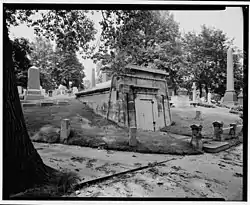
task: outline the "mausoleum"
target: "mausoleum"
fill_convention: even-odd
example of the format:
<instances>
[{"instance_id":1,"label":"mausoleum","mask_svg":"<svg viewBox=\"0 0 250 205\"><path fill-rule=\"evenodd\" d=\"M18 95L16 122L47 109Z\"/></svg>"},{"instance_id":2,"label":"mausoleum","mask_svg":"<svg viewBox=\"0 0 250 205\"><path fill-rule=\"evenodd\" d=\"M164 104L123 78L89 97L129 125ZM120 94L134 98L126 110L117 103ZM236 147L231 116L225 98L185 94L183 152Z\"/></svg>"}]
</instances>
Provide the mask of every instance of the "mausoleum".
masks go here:
<instances>
[{"instance_id":1,"label":"mausoleum","mask_svg":"<svg viewBox=\"0 0 250 205\"><path fill-rule=\"evenodd\" d=\"M127 65L125 68L125 74L109 76L109 67L103 67L102 71L107 73L106 81L102 83L97 84L93 87L87 90L82 91L75 94L78 99L84 103L88 104L95 112L125 127L135 127L138 129L156 131L163 127L171 124L171 117L168 93L167 78L168 74L164 71L133 65Z\"/></svg>"}]
</instances>

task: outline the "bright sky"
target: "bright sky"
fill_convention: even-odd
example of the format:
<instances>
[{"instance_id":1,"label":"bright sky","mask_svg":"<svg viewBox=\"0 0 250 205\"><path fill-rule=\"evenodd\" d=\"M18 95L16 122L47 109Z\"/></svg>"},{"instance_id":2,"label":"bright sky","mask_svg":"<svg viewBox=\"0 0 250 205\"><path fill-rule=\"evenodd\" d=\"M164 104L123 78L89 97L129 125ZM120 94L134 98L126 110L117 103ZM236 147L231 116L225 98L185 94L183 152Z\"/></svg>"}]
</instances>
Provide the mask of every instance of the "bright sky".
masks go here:
<instances>
[{"instance_id":1,"label":"bright sky","mask_svg":"<svg viewBox=\"0 0 250 205\"><path fill-rule=\"evenodd\" d=\"M240 7L231 7L223 11L171 11L174 15L174 19L179 22L181 31L187 32L192 31L200 32L200 28L202 24L205 24L206 26L213 27L220 29L225 33L226 33L229 38L234 38L234 44L241 49L243 49L243 18L242 11ZM32 28L28 28L26 25L22 25L10 29L11 36L28 38L31 42L35 37L35 36ZM80 62L84 65L85 69L86 79L91 79L91 71L95 64L90 60L84 60L79 57ZM98 31L97 36L100 36L101 28L98 22L101 20L101 16L98 12L90 18L95 22L95 26Z\"/></svg>"}]
</instances>

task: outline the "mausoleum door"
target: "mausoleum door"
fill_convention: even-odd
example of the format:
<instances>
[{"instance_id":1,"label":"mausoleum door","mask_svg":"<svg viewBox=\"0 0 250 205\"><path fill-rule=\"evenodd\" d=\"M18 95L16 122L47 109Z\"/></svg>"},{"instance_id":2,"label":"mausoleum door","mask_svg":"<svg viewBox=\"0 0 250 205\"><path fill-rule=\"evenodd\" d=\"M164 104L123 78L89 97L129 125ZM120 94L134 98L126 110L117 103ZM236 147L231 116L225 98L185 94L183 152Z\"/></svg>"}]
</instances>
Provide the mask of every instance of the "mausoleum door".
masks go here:
<instances>
[{"instance_id":1,"label":"mausoleum door","mask_svg":"<svg viewBox=\"0 0 250 205\"><path fill-rule=\"evenodd\" d=\"M135 99L136 120L137 128L140 129L145 130L149 130L154 131L154 126L156 126L156 121L157 113L156 115L157 110L157 106L156 99L152 96L141 96L143 95L139 96Z\"/></svg>"}]
</instances>

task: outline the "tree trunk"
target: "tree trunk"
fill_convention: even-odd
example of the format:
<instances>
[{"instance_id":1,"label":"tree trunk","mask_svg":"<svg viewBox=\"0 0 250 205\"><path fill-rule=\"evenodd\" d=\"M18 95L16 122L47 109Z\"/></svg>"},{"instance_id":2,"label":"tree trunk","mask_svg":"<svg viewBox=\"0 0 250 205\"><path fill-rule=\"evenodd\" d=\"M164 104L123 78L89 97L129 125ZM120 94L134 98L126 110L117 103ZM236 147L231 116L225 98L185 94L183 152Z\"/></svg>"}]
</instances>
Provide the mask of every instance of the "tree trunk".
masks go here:
<instances>
[{"instance_id":1,"label":"tree trunk","mask_svg":"<svg viewBox=\"0 0 250 205\"><path fill-rule=\"evenodd\" d=\"M206 83L205 87L206 95L206 99L208 102L208 85Z\"/></svg>"},{"instance_id":2,"label":"tree trunk","mask_svg":"<svg viewBox=\"0 0 250 205\"><path fill-rule=\"evenodd\" d=\"M12 50L8 35L8 30L4 19L3 30L3 40L4 44L3 61L3 77L4 81L3 88L3 107L4 113L3 136L3 199L8 199L10 195L26 189L37 183L43 182L43 180L47 178L47 168L34 147L29 137L26 126L17 89L16 80L14 73L14 70L12 58Z\"/></svg>"},{"instance_id":3,"label":"tree trunk","mask_svg":"<svg viewBox=\"0 0 250 205\"><path fill-rule=\"evenodd\" d=\"M203 85L199 84L199 89L200 93L199 96L201 99L202 95L202 86Z\"/></svg>"}]
</instances>

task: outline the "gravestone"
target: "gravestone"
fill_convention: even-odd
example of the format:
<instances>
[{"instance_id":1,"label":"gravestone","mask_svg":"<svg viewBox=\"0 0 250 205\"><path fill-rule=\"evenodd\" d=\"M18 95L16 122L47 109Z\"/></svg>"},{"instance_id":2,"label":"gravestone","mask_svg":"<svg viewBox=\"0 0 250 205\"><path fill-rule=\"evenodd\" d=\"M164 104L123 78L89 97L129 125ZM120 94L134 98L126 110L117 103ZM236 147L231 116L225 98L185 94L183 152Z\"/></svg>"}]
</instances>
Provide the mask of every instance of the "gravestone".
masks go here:
<instances>
[{"instance_id":1,"label":"gravestone","mask_svg":"<svg viewBox=\"0 0 250 205\"><path fill-rule=\"evenodd\" d=\"M71 88L73 89L73 94L77 93L78 92L78 88L76 87Z\"/></svg>"},{"instance_id":2,"label":"gravestone","mask_svg":"<svg viewBox=\"0 0 250 205\"><path fill-rule=\"evenodd\" d=\"M41 92L44 97L46 94L45 88L44 90L43 88Z\"/></svg>"},{"instance_id":3,"label":"gravestone","mask_svg":"<svg viewBox=\"0 0 250 205\"><path fill-rule=\"evenodd\" d=\"M238 96L238 104L243 106L243 89L241 89L241 91L239 95Z\"/></svg>"},{"instance_id":4,"label":"gravestone","mask_svg":"<svg viewBox=\"0 0 250 205\"><path fill-rule=\"evenodd\" d=\"M22 86L17 86L19 95L22 95L23 91L23 90Z\"/></svg>"},{"instance_id":5,"label":"gravestone","mask_svg":"<svg viewBox=\"0 0 250 205\"><path fill-rule=\"evenodd\" d=\"M211 97L212 99L211 93L209 88L208 95L208 104L211 104Z\"/></svg>"},{"instance_id":6,"label":"gravestone","mask_svg":"<svg viewBox=\"0 0 250 205\"><path fill-rule=\"evenodd\" d=\"M175 107L180 108L190 107L190 103L189 96L187 94L187 90L183 88L178 90L178 94L177 96L173 96L171 97L171 101L174 105Z\"/></svg>"},{"instance_id":7,"label":"gravestone","mask_svg":"<svg viewBox=\"0 0 250 205\"><path fill-rule=\"evenodd\" d=\"M237 100L236 91L235 93L234 86L234 80L233 63L233 53L232 48L229 48L227 52L227 89L224 96L223 103L224 104L229 106L233 106Z\"/></svg>"},{"instance_id":8,"label":"gravestone","mask_svg":"<svg viewBox=\"0 0 250 205\"><path fill-rule=\"evenodd\" d=\"M41 95L40 84L40 73L38 68L34 66L33 66L29 68L28 73L28 80L27 93L25 97L25 100L39 100L44 98L45 97Z\"/></svg>"},{"instance_id":9,"label":"gravestone","mask_svg":"<svg viewBox=\"0 0 250 205\"><path fill-rule=\"evenodd\" d=\"M196 98L197 94L196 89L196 85L194 81L192 88L193 90L193 98L192 100L195 104L196 102Z\"/></svg>"}]
</instances>

